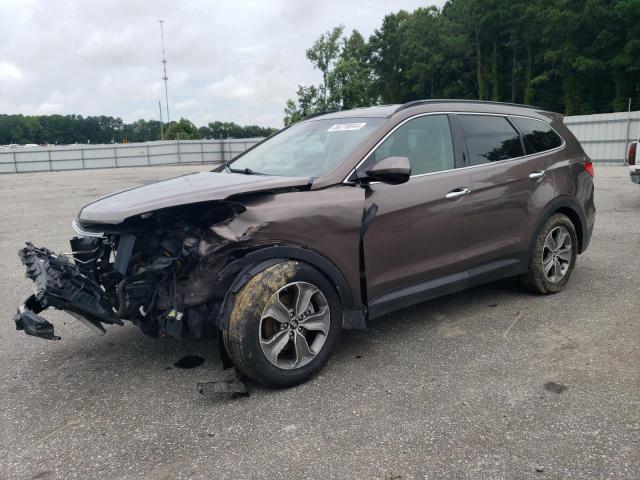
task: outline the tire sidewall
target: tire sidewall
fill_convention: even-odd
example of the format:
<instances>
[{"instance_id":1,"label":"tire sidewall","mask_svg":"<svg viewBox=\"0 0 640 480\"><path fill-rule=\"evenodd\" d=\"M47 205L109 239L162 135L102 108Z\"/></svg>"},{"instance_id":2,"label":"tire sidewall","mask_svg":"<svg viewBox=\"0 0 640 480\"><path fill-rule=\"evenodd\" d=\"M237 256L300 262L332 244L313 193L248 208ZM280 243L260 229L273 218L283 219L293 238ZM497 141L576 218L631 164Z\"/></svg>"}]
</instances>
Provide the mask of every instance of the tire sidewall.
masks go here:
<instances>
[{"instance_id":1,"label":"tire sidewall","mask_svg":"<svg viewBox=\"0 0 640 480\"><path fill-rule=\"evenodd\" d=\"M287 283L277 284L262 285L260 294L261 298L243 312L240 320L246 342L246 352L250 359L255 378L268 385L279 386L290 386L298 384L308 379L320 370L327 362L339 340L342 324L342 312L340 300L336 289L326 276L310 265L300 262L291 262L295 265L292 275L288 276ZM288 283L305 282L315 285L322 292L326 299L330 310L330 325L327 338L321 350L310 362L303 366L295 369L281 369L271 363L263 353L260 343L260 320L264 309L273 294Z\"/></svg>"},{"instance_id":2,"label":"tire sidewall","mask_svg":"<svg viewBox=\"0 0 640 480\"><path fill-rule=\"evenodd\" d=\"M556 293L563 289L568 282L572 274L577 259L578 243L578 239L575 227L572 222L566 215L560 214L554 214L548 220L540 232L536 241L535 250L532 255L529 271L529 283L543 293ZM570 235L572 244L572 255L568 270L563 278L558 282L552 282L548 280L544 274L542 263L544 248L544 242L551 231L558 226L566 228Z\"/></svg>"}]
</instances>

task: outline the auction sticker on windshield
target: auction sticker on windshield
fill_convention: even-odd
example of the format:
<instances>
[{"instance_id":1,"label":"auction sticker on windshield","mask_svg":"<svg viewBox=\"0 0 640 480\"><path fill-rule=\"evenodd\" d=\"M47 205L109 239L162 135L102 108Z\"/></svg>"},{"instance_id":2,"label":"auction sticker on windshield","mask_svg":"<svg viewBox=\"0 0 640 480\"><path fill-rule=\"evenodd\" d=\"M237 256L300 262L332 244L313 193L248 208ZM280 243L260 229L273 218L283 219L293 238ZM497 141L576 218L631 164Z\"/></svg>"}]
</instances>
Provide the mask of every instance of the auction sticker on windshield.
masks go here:
<instances>
[{"instance_id":1,"label":"auction sticker on windshield","mask_svg":"<svg viewBox=\"0 0 640 480\"><path fill-rule=\"evenodd\" d=\"M351 123L335 124L330 127L327 131L329 132L344 131L350 131L359 130L365 126L366 122L364 123Z\"/></svg>"}]
</instances>

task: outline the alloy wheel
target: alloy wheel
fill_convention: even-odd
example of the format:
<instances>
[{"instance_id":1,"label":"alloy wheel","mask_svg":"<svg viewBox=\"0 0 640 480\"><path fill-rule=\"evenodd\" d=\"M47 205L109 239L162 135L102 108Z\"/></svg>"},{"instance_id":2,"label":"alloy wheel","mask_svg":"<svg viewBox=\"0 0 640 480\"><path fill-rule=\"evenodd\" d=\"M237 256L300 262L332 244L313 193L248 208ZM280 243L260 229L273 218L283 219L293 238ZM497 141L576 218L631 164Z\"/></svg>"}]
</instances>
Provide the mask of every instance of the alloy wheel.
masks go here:
<instances>
[{"instance_id":1,"label":"alloy wheel","mask_svg":"<svg viewBox=\"0 0 640 480\"><path fill-rule=\"evenodd\" d=\"M542 260L543 273L548 281L555 283L559 282L568 272L572 260L573 252L573 247L570 232L563 226L557 226L549 232L544 242Z\"/></svg>"},{"instance_id":2,"label":"alloy wheel","mask_svg":"<svg viewBox=\"0 0 640 480\"><path fill-rule=\"evenodd\" d=\"M286 285L273 294L264 309L261 317L259 333L262 352L271 364L283 369L293 369L302 367L314 359L321 350L324 345L328 335L331 321L329 305L322 291L314 285L306 282L294 282Z\"/></svg>"}]
</instances>

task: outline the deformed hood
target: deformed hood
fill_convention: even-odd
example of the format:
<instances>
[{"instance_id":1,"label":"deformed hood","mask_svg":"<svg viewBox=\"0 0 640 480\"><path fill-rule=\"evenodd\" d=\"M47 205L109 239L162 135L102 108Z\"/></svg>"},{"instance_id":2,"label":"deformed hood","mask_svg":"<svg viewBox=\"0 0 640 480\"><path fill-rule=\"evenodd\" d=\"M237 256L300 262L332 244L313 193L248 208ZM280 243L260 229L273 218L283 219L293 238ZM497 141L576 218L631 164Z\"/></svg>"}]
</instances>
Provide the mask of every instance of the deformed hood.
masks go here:
<instances>
[{"instance_id":1,"label":"deformed hood","mask_svg":"<svg viewBox=\"0 0 640 480\"><path fill-rule=\"evenodd\" d=\"M79 220L86 223L117 224L132 216L170 207L214 200L223 200L236 194L249 193L292 187L301 187L310 184L310 178L252 175L219 172L200 172L153 183L119 192L103 197L83 207L78 216Z\"/></svg>"}]
</instances>

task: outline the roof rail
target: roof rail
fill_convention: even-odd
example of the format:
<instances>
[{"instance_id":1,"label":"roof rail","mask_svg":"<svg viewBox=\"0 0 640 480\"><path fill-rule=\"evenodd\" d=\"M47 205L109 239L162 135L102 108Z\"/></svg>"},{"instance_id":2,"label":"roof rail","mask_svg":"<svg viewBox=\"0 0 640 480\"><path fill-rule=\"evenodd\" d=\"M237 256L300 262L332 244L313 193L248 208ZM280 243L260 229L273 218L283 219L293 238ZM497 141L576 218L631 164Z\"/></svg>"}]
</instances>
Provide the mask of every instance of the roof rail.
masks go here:
<instances>
[{"instance_id":1,"label":"roof rail","mask_svg":"<svg viewBox=\"0 0 640 480\"><path fill-rule=\"evenodd\" d=\"M426 100L420 100L412 101L405 103L401 105L396 109L394 113L396 113L402 110L416 106L427 104L436 103L473 103L488 104L508 106L514 106L524 108L528 108L542 110L546 110L536 106L505 102L500 102L479 100L459 99L428 99Z\"/></svg>"}]
</instances>

